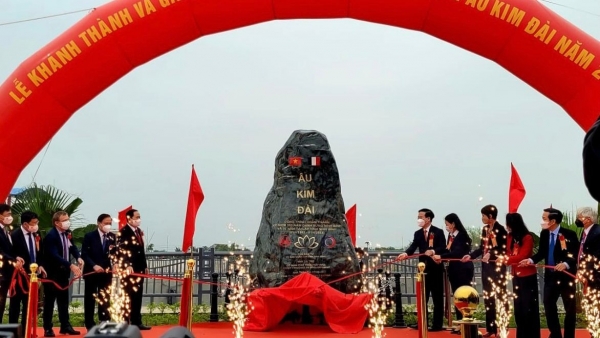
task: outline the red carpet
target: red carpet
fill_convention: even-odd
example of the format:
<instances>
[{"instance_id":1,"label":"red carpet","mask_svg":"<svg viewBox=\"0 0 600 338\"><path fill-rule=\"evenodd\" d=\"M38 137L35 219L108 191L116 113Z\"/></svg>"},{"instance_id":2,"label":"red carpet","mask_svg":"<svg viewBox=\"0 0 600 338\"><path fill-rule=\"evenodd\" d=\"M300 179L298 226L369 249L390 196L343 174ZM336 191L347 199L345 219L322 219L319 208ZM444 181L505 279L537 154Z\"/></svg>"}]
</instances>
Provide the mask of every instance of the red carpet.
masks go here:
<instances>
[{"instance_id":1,"label":"red carpet","mask_svg":"<svg viewBox=\"0 0 600 338\"><path fill-rule=\"evenodd\" d=\"M276 327L271 331L267 332L244 332L244 336L249 338L258 337L264 338L269 337L281 337L285 335L285 338L310 337L349 338L372 338L372 333L370 329L365 329L357 334L338 334L334 332L327 326L283 324ZM195 324L192 331L195 337L231 338L234 337L232 323L221 322L219 323L203 323ZM417 338L417 331L410 329L402 329L386 328L384 331L386 337L413 338ZM162 326L158 326L149 331L141 331L144 338L158 338L167 331L170 327ZM428 338L460 338L460 335L453 335L448 332L433 332L428 334ZM586 330L576 330L576 338L589 338L591 334ZM58 329L55 328L56 337L64 337L75 338L75 336L58 335ZM548 337L549 333L547 330L542 330L542 338ZM516 338L515 331L511 330L508 338ZM43 330L38 328L38 337L43 338ZM85 328L76 328L83 333L81 337L85 336L86 332Z\"/></svg>"}]
</instances>

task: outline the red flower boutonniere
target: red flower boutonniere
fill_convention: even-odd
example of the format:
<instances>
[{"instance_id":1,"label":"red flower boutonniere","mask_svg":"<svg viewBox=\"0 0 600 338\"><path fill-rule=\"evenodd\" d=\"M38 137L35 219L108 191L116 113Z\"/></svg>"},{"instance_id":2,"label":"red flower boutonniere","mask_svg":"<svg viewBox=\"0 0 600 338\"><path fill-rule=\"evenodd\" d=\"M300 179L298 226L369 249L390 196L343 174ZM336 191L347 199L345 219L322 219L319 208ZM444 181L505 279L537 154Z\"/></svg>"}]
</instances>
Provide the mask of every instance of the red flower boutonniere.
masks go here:
<instances>
[{"instance_id":1,"label":"red flower boutonniere","mask_svg":"<svg viewBox=\"0 0 600 338\"><path fill-rule=\"evenodd\" d=\"M37 232L35 235L36 250L39 251L40 249L39 247L41 239L40 235Z\"/></svg>"},{"instance_id":2,"label":"red flower boutonniere","mask_svg":"<svg viewBox=\"0 0 600 338\"><path fill-rule=\"evenodd\" d=\"M492 233L491 231L489 236L492 242L492 247L496 247L497 246L497 242L496 237L493 232Z\"/></svg>"},{"instance_id":3,"label":"red flower boutonniere","mask_svg":"<svg viewBox=\"0 0 600 338\"><path fill-rule=\"evenodd\" d=\"M448 251L451 247L454 239L454 238L451 236L449 239L447 246Z\"/></svg>"},{"instance_id":4,"label":"red flower boutonniere","mask_svg":"<svg viewBox=\"0 0 600 338\"><path fill-rule=\"evenodd\" d=\"M435 234L431 233L429 235L429 247L433 247L433 243L434 235Z\"/></svg>"},{"instance_id":5,"label":"red flower boutonniere","mask_svg":"<svg viewBox=\"0 0 600 338\"><path fill-rule=\"evenodd\" d=\"M566 241L566 240L563 234L559 234L559 240L561 245L561 249L563 250L567 250Z\"/></svg>"},{"instance_id":6,"label":"red flower boutonniere","mask_svg":"<svg viewBox=\"0 0 600 338\"><path fill-rule=\"evenodd\" d=\"M73 233L69 232L67 234L67 238L70 242L72 239L72 234Z\"/></svg>"}]
</instances>

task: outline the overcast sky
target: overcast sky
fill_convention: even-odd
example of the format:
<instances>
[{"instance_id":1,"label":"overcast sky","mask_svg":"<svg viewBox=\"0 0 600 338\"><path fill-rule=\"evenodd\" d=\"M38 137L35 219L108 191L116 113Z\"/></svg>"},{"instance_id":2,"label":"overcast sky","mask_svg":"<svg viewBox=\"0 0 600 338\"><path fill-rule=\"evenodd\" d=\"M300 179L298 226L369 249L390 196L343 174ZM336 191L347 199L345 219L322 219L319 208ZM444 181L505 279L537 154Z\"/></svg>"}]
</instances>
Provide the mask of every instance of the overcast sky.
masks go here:
<instances>
[{"instance_id":1,"label":"overcast sky","mask_svg":"<svg viewBox=\"0 0 600 338\"><path fill-rule=\"evenodd\" d=\"M387 246L406 246L416 228L417 209L427 207L437 213L433 223L441 226L445 215L455 211L466 225L480 226L480 207L491 202L500 208L502 224L506 213L511 160L516 165L528 193L520 209L531 229L538 231L542 209L552 204L564 210L595 204L584 187L581 165L581 150L584 133L563 109L493 62L422 33L353 20L299 20L270 22L202 38L134 70L79 111L25 169L15 186L28 186L39 166L36 183L53 185L83 198L81 213L92 224L100 213L113 214L131 204L140 210L145 231L157 249L172 249L181 245L191 167L194 163L206 197L198 213L195 245L236 242L253 247L265 197L273 184L274 157L295 129L316 129L327 136L338 165L346 210L357 202L359 246L366 241ZM20 63L82 18L84 13L0 27L0 78L3 82ZM105 3L101 0L2 0L1 23L94 7ZM582 11L543 3L594 37L600 38L600 0L556 0Z\"/></svg>"}]
</instances>

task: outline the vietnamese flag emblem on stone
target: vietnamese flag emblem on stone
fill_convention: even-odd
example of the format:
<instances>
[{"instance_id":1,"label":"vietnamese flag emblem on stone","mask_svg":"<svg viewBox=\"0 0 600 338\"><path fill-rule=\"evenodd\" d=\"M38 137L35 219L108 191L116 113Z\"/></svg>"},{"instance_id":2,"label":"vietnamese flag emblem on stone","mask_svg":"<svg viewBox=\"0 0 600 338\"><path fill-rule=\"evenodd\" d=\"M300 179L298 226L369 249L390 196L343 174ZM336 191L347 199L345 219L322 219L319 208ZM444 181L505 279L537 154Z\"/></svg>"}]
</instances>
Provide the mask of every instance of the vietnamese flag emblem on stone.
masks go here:
<instances>
[{"instance_id":1,"label":"vietnamese flag emblem on stone","mask_svg":"<svg viewBox=\"0 0 600 338\"><path fill-rule=\"evenodd\" d=\"M289 165L295 167L300 167L302 164L302 158L300 157L290 157L288 160Z\"/></svg>"},{"instance_id":2,"label":"vietnamese flag emblem on stone","mask_svg":"<svg viewBox=\"0 0 600 338\"><path fill-rule=\"evenodd\" d=\"M321 158L319 157L312 157L311 160L311 165L314 166L320 166L321 162Z\"/></svg>"}]
</instances>

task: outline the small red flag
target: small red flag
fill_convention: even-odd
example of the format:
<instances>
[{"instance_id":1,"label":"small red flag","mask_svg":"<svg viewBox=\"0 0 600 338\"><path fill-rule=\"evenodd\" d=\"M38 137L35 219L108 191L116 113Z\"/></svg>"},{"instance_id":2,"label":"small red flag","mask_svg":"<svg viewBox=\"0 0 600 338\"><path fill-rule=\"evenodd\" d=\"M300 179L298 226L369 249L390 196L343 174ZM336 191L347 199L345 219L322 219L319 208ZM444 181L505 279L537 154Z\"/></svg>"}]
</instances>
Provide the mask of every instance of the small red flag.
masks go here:
<instances>
[{"instance_id":1,"label":"small red flag","mask_svg":"<svg viewBox=\"0 0 600 338\"><path fill-rule=\"evenodd\" d=\"M515 168L511 162L511 175L509 191L509 213L516 213L520 204L526 195L526 191L520 178L518 173Z\"/></svg>"},{"instance_id":2,"label":"small red flag","mask_svg":"<svg viewBox=\"0 0 600 338\"><path fill-rule=\"evenodd\" d=\"M346 216L349 232L352 242L353 246L356 246L356 210L357 208L355 203L346 213Z\"/></svg>"},{"instance_id":3,"label":"small red flag","mask_svg":"<svg viewBox=\"0 0 600 338\"><path fill-rule=\"evenodd\" d=\"M300 167L302 164L302 157L290 157L288 160L289 165L295 167Z\"/></svg>"},{"instance_id":4,"label":"small red flag","mask_svg":"<svg viewBox=\"0 0 600 338\"><path fill-rule=\"evenodd\" d=\"M195 228L196 215L204 199L204 195L199 182L193 165L192 166L192 170L190 186L188 200L186 216L185 220L183 241L182 246L182 252L186 253L192 245Z\"/></svg>"},{"instance_id":5,"label":"small red flag","mask_svg":"<svg viewBox=\"0 0 600 338\"><path fill-rule=\"evenodd\" d=\"M320 166L321 162L321 158L319 157L311 157L311 165L314 166Z\"/></svg>"},{"instance_id":6,"label":"small red flag","mask_svg":"<svg viewBox=\"0 0 600 338\"><path fill-rule=\"evenodd\" d=\"M132 205L131 205L126 208L122 210L118 213L119 225L119 232L127 223L126 213L128 212L128 211L133 209Z\"/></svg>"}]
</instances>

